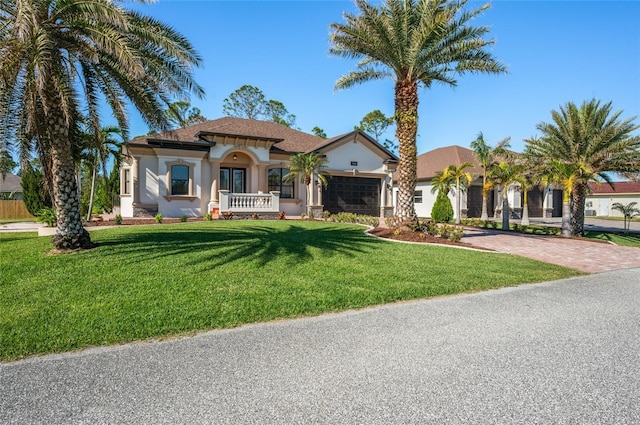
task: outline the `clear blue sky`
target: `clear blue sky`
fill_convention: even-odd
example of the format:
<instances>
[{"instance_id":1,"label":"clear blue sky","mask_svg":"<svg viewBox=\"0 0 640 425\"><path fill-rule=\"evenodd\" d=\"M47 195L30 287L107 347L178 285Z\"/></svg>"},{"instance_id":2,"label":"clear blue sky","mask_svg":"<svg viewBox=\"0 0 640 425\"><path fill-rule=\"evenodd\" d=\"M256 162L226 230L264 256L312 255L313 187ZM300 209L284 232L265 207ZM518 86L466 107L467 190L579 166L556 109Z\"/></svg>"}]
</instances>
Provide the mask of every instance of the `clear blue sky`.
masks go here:
<instances>
[{"instance_id":1,"label":"clear blue sky","mask_svg":"<svg viewBox=\"0 0 640 425\"><path fill-rule=\"evenodd\" d=\"M593 98L613 102L614 110L624 110L623 117L640 116L640 1L540 1L494 0L490 9L472 23L492 26L491 35L496 41L492 53L509 68L509 75L470 75L460 78L458 87L438 86L420 91L418 154L438 147L456 144L467 147L481 130L490 144L510 135L514 151L522 151L523 139L536 135L536 123L550 120L550 111L569 101L577 103ZM389 80L370 82L349 90L334 91L335 81L343 74L354 68L355 62L328 55L330 23L342 21L342 12L355 10L354 2L341 0L275 1L160 0L156 4L135 6L147 14L168 23L188 37L204 59L204 66L196 71L196 80L206 89L206 100L191 99L209 120L222 116L223 99L244 84L258 86L267 98L282 101L289 111L297 116L297 127L309 133L314 126L322 127L329 137L352 130L366 113L378 108L388 115L393 115L393 82ZM146 134L147 126L132 113L131 135ZM471 1L467 7L478 7L485 2ZM385 137L394 138L390 131Z\"/></svg>"}]
</instances>

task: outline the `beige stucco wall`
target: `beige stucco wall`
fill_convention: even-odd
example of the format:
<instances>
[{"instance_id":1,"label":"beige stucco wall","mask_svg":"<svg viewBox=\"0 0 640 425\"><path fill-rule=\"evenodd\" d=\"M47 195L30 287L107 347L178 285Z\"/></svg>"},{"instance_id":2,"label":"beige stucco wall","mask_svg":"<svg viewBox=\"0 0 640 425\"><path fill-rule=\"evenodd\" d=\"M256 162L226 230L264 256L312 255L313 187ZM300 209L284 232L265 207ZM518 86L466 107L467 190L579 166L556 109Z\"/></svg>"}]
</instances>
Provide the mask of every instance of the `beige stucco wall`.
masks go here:
<instances>
[{"instance_id":1,"label":"beige stucco wall","mask_svg":"<svg viewBox=\"0 0 640 425\"><path fill-rule=\"evenodd\" d=\"M612 206L615 203L620 203L624 205L628 204L632 202L637 202L636 208L640 205L640 194L619 194L621 195L612 194L592 195L594 194L587 196L585 203L585 212L590 210L595 212L596 216L605 216L622 217L622 214L618 211L613 209Z\"/></svg>"}]
</instances>

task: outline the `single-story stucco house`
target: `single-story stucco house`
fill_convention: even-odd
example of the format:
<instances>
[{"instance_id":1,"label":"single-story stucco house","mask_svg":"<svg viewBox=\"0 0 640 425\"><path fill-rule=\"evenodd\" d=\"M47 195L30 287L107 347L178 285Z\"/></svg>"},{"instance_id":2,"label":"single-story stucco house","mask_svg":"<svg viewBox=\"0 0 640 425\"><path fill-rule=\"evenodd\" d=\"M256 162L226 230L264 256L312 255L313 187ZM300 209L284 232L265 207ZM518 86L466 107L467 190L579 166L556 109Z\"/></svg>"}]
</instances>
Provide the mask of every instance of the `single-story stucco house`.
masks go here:
<instances>
[{"instance_id":1,"label":"single-story stucco house","mask_svg":"<svg viewBox=\"0 0 640 425\"><path fill-rule=\"evenodd\" d=\"M482 210L482 169L473 150L455 145L435 149L417 156L417 181L414 198L416 213L419 217L430 217L437 193L431 193L432 187L431 182L438 172L442 172L449 164L459 166L467 161L474 166L466 169L474 178L471 185L466 192L461 193L461 216L480 218ZM536 188L528 191L528 208L530 217L562 217L562 190L548 187L544 189ZM502 205L501 188L497 187L487 193L487 211L489 217L499 217ZM516 216L521 217L523 201L521 191L510 189L507 194L510 207ZM455 194L452 190L449 194L455 213ZM397 195L397 187L394 187L394 201Z\"/></svg>"},{"instance_id":2,"label":"single-story stucco house","mask_svg":"<svg viewBox=\"0 0 640 425\"><path fill-rule=\"evenodd\" d=\"M288 215L299 215L310 210L317 216L324 210L334 213L347 212L377 216L392 216L391 176L397 166L397 157L362 131L354 131L326 139L272 122L231 117L224 117L161 134L138 137L124 144L121 171L121 195L120 212L123 217L153 217L157 212L166 217L202 216L209 212L217 213L270 214L284 212ZM310 200L306 198L307 188L298 181L288 184L281 178L288 173L287 162L293 154L315 152L324 155L329 163L325 173L330 175L326 189L313 178Z\"/></svg>"},{"instance_id":3,"label":"single-story stucco house","mask_svg":"<svg viewBox=\"0 0 640 425\"><path fill-rule=\"evenodd\" d=\"M0 173L0 196L4 197L7 196L11 196L12 199L17 200L22 200L22 193L21 178L16 175L9 173L4 175L4 178Z\"/></svg>"},{"instance_id":4,"label":"single-story stucco house","mask_svg":"<svg viewBox=\"0 0 640 425\"><path fill-rule=\"evenodd\" d=\"M622 213L612 208L613 203L619 203L625 205L633 202L637 202L636 207L640 208L640 182L629 181L613 182L613 187L606 183L599 184L593 182L589 183L589 193L586 198L585 205L585 216L615 216L622 217Z\"/></svg>"}]
</instances>

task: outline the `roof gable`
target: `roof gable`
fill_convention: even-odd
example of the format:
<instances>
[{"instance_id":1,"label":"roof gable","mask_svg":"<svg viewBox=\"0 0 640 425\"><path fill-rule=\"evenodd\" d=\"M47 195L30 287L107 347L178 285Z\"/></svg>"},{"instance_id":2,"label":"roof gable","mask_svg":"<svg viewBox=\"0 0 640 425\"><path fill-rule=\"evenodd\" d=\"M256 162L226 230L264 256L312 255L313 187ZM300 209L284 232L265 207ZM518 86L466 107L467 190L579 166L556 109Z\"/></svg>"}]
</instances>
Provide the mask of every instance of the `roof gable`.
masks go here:
<instances>
[{"instance_id":1,"label":"roof gable","mask_svg":"<svg viewBox=\"0 0 640 425\"><path fill-rule=\"evenodd\" d=\"M474 153L475 152L470 149L455 145L435 149L417 156L417 179L422 180L429 180L435 177L436 173L441 172L450 165L458 166L466 162L471 162L474 166L465 170L473 174L482 175L483 171Z\"/></svg>"},{"instance_id":2,"label":"roof gable","mask_svg":"<svg viewBox=\"0 0 640 425\"><path fill-rule=\"evenodd\" d=\"M325 142L323 138L296 130L274 122L232 117L224 117L167 132L135 138L128 143L132 145L148 145L150 140L174 140L185 144L203 142L203 136L219 136L242 137L269 140L275 142L274 146L277 150L294 153L311 151Z\"/></svg>"}]
</instances>

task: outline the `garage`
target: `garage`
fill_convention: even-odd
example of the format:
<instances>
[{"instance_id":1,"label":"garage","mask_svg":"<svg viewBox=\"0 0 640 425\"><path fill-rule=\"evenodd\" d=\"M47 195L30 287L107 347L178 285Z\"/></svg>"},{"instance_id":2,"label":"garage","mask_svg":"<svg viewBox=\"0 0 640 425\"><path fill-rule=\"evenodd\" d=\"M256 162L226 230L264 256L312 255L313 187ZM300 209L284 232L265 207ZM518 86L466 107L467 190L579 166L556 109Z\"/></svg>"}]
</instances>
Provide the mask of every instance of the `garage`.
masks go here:
<instances>
[{"instance_id":1,"label":"garage","mask_svg":"<svg viewBox=\"0 0 640 425\"><path fill-rule=\"evenodd\" d=\"M480 218L482 211L482 202L483 198L482 193L482 186L472 186L468 188L467 197L467 217L472 218ZM492 217L494 214L494 191L489 191L487 194L487 213L488 217Z\"/></svg>"},{"instance_id":2,"label":"garage","mask_svg":"<svg viewBox=\"0 0 640 425\"><path fill-rule=\"evenodd\" d=\"M334 176L327 179L327 188L323 188L322 197L324 209L334 214L342 212L347 212L378 217L380 214L380 202L381 180L377 178L345 177L346 176Z\"/></svg>"}]
</instances>

